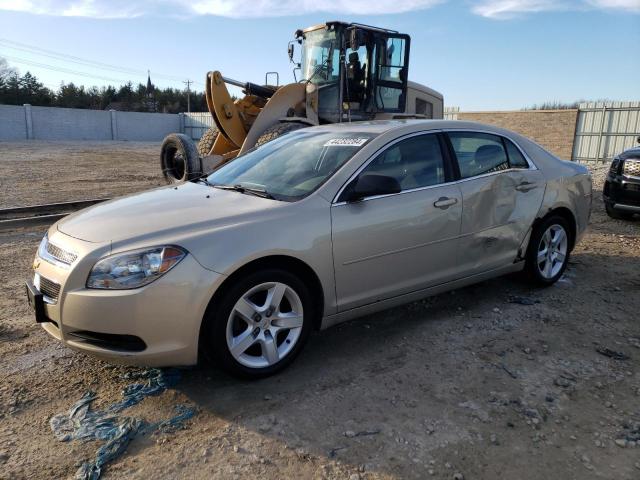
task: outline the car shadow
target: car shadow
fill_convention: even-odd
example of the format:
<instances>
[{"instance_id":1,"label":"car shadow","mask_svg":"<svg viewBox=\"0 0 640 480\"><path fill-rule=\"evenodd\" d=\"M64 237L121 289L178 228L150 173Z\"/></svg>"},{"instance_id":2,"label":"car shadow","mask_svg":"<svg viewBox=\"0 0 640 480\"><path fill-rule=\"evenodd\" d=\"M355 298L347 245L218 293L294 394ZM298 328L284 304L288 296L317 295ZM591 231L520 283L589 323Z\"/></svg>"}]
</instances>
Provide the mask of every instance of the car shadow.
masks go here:
<instances>
[{"instance_id":1,"label":"car shadow","mask_svg":"<svg viewBox=\"0 0 640 480\"><path fill-rule=\"evenodd\" d=\"M426 463L431 450L438 447L443 438L455 441L471 435L447 420L458 403L443 400L450 390L464 389L464 372L454 371L464 363L449 357L472 354L468 349L456 354L465 331L474 334L468 325L481 315L499 317L494 311L511 297L538 294L520 275L509 275L354 320L314 334L295 362L279 375L256 381L241 381L206 365L189 372L177 388L203 411L249 430L277 439L284 447L299 448L326 459L338 458L355 466L373 462L373 469L387 472L389 458L405 455L399 432L411 431L415 442L424 448L420 454ZM440 436L430 436L423 425L425 418L447 423L447 433ZM411 471L411 461L397 466L409 477L421 476L425 471ZM378 466L371 458L372 451L386 451ZM366 436L348 439L347 431L355 433L366 432ZM500 378L504 373L489 367L489 374Z\"/></svg>"},{"instance_id":2,"label":"car shadow","mask_svg":"<svg viewBox=\"0 0 640 480\"><path fill-rule=\"evenodd\" d=\"M463 441L473 442L488 417L487 411L467 411L473 398L486 400L491 388L508 391L519 397L525 387L503 364L485 360L484 347L500 337L510 361L517 363L520 353L512 351L522 338L552 322L565 322L571 330L577 318L556 313L557 299L584 301L579 295L581 288L602 289L603 299L614 286L632 291L640 286L640 276L630 271L631 259L621 251L616 254L593 251L591 244L588 250L577 249L572 256L566 273L556 285L545 289L536 288L521 274L507 275L344 323L312 335L302 353L289 368L275 376L257 381L238 380L211 366L202 366L187 373L178 388L205 413L277 442L283 448L302 449L326 461L338 460L350 466L367 465L367 470L398 475L403 478L425 478L436 449ZM591 232L620 235L637 222L613 221L598 215ZM503 460L517 470L521 460L510 456ZM515 430L511 442L525 442L527 438ZM534 376L542 373L536 365L528 362ZM541 341L540 333L529 337ZM517 448L529 448L524 443Z\"/></svg>"}]
</instances>

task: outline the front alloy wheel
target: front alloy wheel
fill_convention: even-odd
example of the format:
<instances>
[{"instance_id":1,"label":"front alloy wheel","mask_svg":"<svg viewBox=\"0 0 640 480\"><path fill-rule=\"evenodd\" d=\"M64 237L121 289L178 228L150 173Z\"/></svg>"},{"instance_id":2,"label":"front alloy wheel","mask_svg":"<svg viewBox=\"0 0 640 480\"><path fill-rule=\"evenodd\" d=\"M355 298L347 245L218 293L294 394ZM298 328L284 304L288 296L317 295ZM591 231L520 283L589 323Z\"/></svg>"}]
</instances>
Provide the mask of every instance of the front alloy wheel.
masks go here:
<instances>
[{"instance_id":1,"label":"front alloy wheel","mask_svg":"<svg viewBox=\"0 0 640 480\"><path fill-rule=\"evenodd\" d=\"M277 269L266 269L244 275L218 293L207 310L201 345L203 351L214 363L235 375L252 378L259 378L274 374L289 365L301 350L311 330L315 313L314 302L307 286L299 277L288 271Z\"/></svg>"},{"instance_id":2,"label":"front alloy wheel","mask_svg":"<svg viewBox=\"0 0 640 480\"><path fill-rule=\"evenodd\" d=\"M227 320L226 337L227 347L236 361L248 368L263 368L275 365L292 351L300 337L303 325L304 311L300 297L290 286L279 282L269 282L255 286L241 296L234 306Z\"/></svg>"}]
</instances>

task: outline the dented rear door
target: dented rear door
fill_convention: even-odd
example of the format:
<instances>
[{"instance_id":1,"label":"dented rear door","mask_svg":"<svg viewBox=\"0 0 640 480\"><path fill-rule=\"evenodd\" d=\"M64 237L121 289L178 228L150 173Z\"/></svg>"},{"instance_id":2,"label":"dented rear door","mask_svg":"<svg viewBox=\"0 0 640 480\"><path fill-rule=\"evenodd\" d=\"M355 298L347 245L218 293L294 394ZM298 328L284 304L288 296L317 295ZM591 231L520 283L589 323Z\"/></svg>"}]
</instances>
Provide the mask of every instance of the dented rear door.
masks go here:
<instances>
[{"instance_id":1,"label":"dented rear door","mask_svg":"<svg viewBox=\"0 0 640 480\"><path fill-rule=\"evenodd\" d=\"M466 276L479 273L512 264L518 255L518 251L538 213L544 195L545 181L541 172L531 165L523 168L510 164L505 145L506 139L496 135L479 132L448 132L457 158L461 177L459 184L463 200L459 260L459 271Z\"/></svg>"}]
</instances>

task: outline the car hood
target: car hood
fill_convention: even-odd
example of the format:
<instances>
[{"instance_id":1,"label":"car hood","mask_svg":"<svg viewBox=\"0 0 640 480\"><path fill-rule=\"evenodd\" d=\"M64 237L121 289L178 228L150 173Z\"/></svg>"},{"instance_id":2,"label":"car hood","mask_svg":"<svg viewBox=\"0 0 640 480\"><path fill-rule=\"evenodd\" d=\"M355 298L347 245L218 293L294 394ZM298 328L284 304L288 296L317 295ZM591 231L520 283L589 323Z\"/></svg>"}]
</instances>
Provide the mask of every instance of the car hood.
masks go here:
<instances>
[{"instance_id":1,"label":"car hood","mask_svg":"<svg viewBox=\"0 0 640 480\"><path fill-rule=\"evenodd\" d=\"M628 149L621 153L619 157L624 160L629 159L633 159L640 158L640 147L633 147L635 148Z\"/></svg>"},{"instance_id":2,"label":"car hood","mask_svg":"<svg viewBox=\"0 0 640 480\"><path fill-rule=\"evenodd\" d=\"M247 216L283 206L284 202L276 201L211 187L203 183L185 183L177 186L164 187L101 203L70 215L60 220L57 225L57 229L67 235L89 242L112 242L143 237L149 235L175 232L184 235L190 230L196 230L245 221Z\"/></svg>"}]
</instances>

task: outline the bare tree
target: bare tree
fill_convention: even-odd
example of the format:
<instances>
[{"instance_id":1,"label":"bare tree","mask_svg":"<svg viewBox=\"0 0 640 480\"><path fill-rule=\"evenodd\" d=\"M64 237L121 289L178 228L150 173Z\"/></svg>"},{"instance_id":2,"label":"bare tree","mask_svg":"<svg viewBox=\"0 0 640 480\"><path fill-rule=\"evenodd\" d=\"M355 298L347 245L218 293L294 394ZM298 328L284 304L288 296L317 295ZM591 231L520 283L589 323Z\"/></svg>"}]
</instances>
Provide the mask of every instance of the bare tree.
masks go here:
<instances>
[{"instance_id":1,"label":"bare tree","mask_svg":"<svg viewBox=\"0 0 640 480\"><path fill-rule=\"evenodd\" d=\"M5 58L1 57L0 58L0 83L3 83L7 81L9 77L16 74L17 72L16 70L8 65L8 63Z\"/></svg>"}]
</instances>

